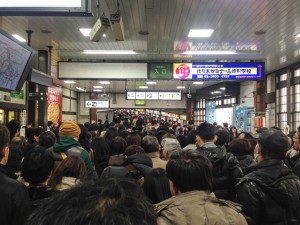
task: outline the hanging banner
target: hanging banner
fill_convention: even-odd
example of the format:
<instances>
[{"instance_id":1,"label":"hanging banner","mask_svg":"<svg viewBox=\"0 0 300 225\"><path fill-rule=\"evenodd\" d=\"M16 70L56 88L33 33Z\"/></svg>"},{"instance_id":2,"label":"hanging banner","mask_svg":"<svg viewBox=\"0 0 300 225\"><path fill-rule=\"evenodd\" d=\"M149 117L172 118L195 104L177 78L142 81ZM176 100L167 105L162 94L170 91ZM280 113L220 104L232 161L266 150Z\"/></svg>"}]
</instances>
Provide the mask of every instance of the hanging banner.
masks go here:
<instances>
[{"instance_id":1,"label":"hanging banner","mask_svg":"<svg viewBox=\"0 0 300 225\"><path fill-rule=\"evenodd\" d=\"M207 102L206 109L206 122L213 124L215 121L216 123L216 102L214 101L210 101L212 102Z\"/></svg>"},{"instance_id":2,"label":"hanging banner","mask_svg":"<svg viewBox=\"0 0 300 225\"><path fill-rule=\"evenodd\" d=\"M232 124L237 128L238 132L242 132L246 131L247 125L248 111L248 107L246 106L235 106L233 109L233 119Z\"/></svg>"},{"instance_id":3,"label":"hanging banner","mask_svg":"<svg viewBox=\"0 0 300 225\"><path fill-rule=\"evenodd\" d=\"M62 122L62 89L58 87L54 86L50 86L52 87L48 87L48 121L51 121L56 123L58 122Z\"/></svg>"}]
</instances>

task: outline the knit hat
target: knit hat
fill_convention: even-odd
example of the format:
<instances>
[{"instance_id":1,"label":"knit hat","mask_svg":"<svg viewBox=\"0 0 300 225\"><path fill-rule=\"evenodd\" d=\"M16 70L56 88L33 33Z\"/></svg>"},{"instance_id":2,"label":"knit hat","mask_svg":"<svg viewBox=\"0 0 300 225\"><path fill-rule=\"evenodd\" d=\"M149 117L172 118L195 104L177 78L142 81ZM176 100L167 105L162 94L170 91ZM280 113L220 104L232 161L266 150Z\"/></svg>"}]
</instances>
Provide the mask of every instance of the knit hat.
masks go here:
<instances>
[{"instance_id":1,"label":"knit hat","mask_svg":"<svg viewBox=\"0 0 300 225\"><path fill-rule=\"evenodd\" d=\"M79 127L76 123L72 122L63 122L59 128L59 136L68 136L74 138L74 137L78 137L80 135L81 131Z\"/></svg>"},{"instance_id":2,"label":"knit hat","mask_svg":"<svg viewBox=\"0 0 300 225\"><path fill-rule=\"evenodd\" d=\"M181 150L181 148L180 144L177 139L169 138L164 138L161 143L163 150L168 152L169 154L173 152L174 151Z\"/></svg>"},{"instance_id":3,"label":"knit hat","mask_svg":"<svg viewBox=\"0 0 300 225\"><path fill-rule=\"evenodd\" d=\"M258 141L261 146L269 152L274 153L280 155L282 155L288 150L289 146L288 137L282 132L278 130L274 129L271 128L271 129L264 130L260 135Z\"/></svg>"}]
</instances>

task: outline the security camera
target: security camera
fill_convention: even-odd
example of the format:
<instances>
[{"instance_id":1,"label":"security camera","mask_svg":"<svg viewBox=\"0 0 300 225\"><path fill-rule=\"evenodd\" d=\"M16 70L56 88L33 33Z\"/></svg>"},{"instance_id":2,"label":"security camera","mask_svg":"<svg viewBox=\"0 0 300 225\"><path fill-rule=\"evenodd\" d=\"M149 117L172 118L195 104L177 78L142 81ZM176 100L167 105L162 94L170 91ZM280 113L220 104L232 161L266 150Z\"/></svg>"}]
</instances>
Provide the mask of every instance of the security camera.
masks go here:
<instances>
[{"instance_id":1,"label":"security camera","mask_svg":"<svg viewBox=\"0 0 300 225\"><path fill-rule=\"evenodd\" d=\"M187 98L192 98L192 96L189 92L187 95Z\"/></svg>"},{"instance_id":2,"label":"security camera","mask_svg":"<svg viewBox=\"0 0 300 225\"><path fill-rule=\"evenodd\" d=\"M245 100L242 100L242 103L245 103Z\"/></svg>"}]
</instances>

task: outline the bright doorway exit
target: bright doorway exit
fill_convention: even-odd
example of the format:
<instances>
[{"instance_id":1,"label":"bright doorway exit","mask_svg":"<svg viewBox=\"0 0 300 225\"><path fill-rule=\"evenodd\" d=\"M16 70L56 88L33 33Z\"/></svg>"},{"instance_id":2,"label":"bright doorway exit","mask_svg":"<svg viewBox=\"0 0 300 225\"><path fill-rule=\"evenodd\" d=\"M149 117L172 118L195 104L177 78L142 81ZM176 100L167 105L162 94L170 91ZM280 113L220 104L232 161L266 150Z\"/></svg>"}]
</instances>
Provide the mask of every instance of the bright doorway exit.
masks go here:
<instances>
[{"instance_id":1,"label":"bright doorway exit","mask_svg":"<svg viewBox=\"0 0 300 225\"><path fill-rule=\"evenodd\" d=\"M233 109L234 108L217 108L216 111L216 120L217 124L223 126L223 123L226 122L230 125L228 126L232 125Z\"/></svg>"}]
</instances>

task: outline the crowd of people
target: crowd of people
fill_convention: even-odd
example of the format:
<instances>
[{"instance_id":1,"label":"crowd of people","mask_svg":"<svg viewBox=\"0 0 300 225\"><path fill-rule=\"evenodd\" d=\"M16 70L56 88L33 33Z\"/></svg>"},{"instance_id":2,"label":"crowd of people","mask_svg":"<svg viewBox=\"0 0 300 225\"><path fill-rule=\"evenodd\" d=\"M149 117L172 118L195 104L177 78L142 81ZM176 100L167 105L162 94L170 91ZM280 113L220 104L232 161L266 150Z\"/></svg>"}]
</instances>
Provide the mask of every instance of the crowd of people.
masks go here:
<instances>
[{"instance_id":1,"label":"crowd of people","mask_svg":"<svg viewBox=\"0 0 300 225\"><path fill-rule=\"evenodd\" d=\"M104 122L79 124L67 121L56 126L49 120L47 129L27 127L25 137L20 136L20 124L14 120L5 125L0 125L0 225L46 225L97 224L110 225L114 224L135 225L173 225L228 224L279 225L300 224L300 127L288 136L276 127L259 129L255 135L245 132L238 133L236 128L225 123L221 126L204 122L196 127L191 120L185 127L174 121L164 121L148 115L136 115L125 112L117 112L112 123Z\"/></svg>"}]
</instances>

